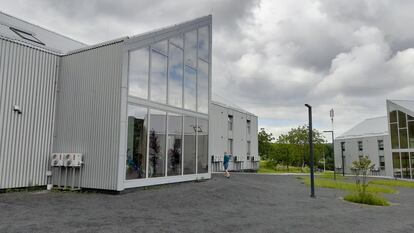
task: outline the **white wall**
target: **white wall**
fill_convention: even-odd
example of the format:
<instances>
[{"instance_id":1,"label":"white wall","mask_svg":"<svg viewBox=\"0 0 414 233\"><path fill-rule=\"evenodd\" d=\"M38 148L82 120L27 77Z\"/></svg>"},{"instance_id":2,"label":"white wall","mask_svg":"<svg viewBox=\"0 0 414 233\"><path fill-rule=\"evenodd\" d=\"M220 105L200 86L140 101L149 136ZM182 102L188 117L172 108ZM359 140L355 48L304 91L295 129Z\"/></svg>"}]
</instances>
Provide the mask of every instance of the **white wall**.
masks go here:
<instances>
[{"instance_id":1,"label":"white wall","mask_svg":"<svg viewBox=\"0 0 414 233\"><path fill-rule=\"evenodd\" d=\"M384 136L361 137L357 138L341 139L335 139L335 167L338 168L342 167L341 148L341 142L345 142L345 149L344 153L345 159L345 173L351 173L350 169L353 161L358 160L360 155L368 156L374 165L375 163L375 168L379 168L379 156L384 154L385 164L385 170L381 170L380 175L392 176L392 164L390 140L388 135L382 135ZM384 144L384 150L382 151L378 149L378 140L383 140ZM363 151L358 151L358 141L362 141L363 145Z\"/></svg>"},{"instance_id":2,"label":"white wall","mask_svg":"<svg viewBox=\"0 0 414 233\"><path fill-rule=\"evenodd\" d=\"M258 123L257 116L250 114L212 102L210 105L209 113L210 125L210 155L217 155L222 156L224 152L228 152L228 139L233 138L233 155L243 160L243 169L258 169L258 163L251 162L251 156L258 156L258 140L257 142ZM233 131L229 133L228 126L228 115L233 115ZM247 155L247 141L250 141L251 145L251 151L250 155ZM250 135L247 131L247 120L250 120L251 126ZM235 170L238 168L234 167L231 161L228 169ZM212 164L212 168L214 169L214 164Z\"/></svg>"}]
</instances>

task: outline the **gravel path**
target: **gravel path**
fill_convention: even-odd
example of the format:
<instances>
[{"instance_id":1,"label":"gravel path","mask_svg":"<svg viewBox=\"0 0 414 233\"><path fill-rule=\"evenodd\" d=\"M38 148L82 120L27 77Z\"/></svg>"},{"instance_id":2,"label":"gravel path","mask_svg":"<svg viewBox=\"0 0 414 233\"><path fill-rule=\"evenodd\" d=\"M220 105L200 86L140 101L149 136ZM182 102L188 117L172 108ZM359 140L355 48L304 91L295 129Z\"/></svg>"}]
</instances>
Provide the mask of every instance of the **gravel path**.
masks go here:
<instances>
[{"instance_id":1,"label":"gravel path","mask_svg":"<svg viewBox=\"0 0 414 233\"><path fill-rule=\"evenodd\" d=\"M322 232L326 233L337 232L405 232L414 232L414 189L401 189L399 194L385 195L394 205L387 207L377 207L361 205L344 202L340 197L344 195L343 191L317 188L315 200L309 197L309 188L293 176L281 176L250 174L232 174L231 178L227 179L215 173L210 181L196 183L192 182L158 187L145 190L138 190L120 195L96 194L98 193L21 192L0 194L0 232L197 232Z\"/></svg>"}]
</instances>

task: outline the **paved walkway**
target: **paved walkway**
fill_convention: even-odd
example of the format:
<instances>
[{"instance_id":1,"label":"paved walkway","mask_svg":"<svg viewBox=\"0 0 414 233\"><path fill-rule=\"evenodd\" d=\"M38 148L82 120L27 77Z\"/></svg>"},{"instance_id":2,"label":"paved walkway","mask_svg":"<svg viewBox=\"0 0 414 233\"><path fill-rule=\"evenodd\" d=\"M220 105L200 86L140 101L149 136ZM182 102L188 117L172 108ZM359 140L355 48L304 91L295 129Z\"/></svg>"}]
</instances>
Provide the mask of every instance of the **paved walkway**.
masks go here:
<instances>
[{"instance_id":1,"label":"paved walkway","mask_svg":"<svg viewBox=\"0 0 414 233\"><path fill-rule=\"evenodd\" d=\"M205 182L170 185L118 195L69 193L31 193L25 192L0 194L0 232L197 232L321 232L325 233L340 232L414 232L414 189L401 189L398 195L385 195L389 200L396 204L389 207L374 207L349 203L341 200L342 191L327 189L316 189L317 199L309 198L309 188L293 176L278 176L247 174L232 174L231 178L227 179L218 174L214 174L212 179Z\"/></svg>"}]
</instances>

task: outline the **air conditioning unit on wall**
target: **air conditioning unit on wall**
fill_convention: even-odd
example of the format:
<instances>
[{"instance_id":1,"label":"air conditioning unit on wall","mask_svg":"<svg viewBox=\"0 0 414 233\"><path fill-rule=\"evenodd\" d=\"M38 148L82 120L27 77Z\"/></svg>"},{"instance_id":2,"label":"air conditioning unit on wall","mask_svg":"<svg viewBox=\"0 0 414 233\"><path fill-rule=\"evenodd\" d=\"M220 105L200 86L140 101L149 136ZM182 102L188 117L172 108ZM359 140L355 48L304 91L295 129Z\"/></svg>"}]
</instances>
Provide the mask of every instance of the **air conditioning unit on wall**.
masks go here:
<instances>
[{"instance_id":1,"label":"air conditioning unit on wall","mask_svg":"<svg viewBox=\"0 0 414 233\"><path fill-rule=\"evenodd\" d=\"M54 167L58 167L63 166L62 154L60 153L52 153L51 156L51 166Z\"/></svg>"}]
</instances>

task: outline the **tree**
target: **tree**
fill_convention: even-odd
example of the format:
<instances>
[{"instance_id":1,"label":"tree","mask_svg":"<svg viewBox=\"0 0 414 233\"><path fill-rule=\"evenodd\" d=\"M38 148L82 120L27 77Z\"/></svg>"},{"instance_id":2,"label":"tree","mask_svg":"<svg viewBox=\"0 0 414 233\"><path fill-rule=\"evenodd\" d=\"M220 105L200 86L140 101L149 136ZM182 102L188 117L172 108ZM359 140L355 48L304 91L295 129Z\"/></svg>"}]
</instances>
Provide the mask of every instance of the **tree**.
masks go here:
<instances>
[{"instance_id":1,"label":"tree","mask_svg":"<svg viewBox=\"0 0 414 233\"><path fill-rule=\"evenodd\" d=\"M258 134L258 144L259 156L263 159L267 159L271 150L271 143L274 139L272 133L267 133L264 128L261 128L259 133Z\"/></svg>"},{"instance_id":2,"label":"tree","mask_svg":"<svg viewBox=\"0 0 414 233\"><path fill-rule=\"evenodd\" d=\"M365 197L366 193L366 190L368 186L367 180L367 176L369 171L374 168L375 165L371 163L371 159L370 161L367 156L364 156L358 160L354 161L353 161L351 169L355 174L356 189L360 197Z\"/></svg>"},{"instance_id":3,"label":"tree","mask_svg":"<svg viewBox=\"0 0 414 233\"><path fill-rule=\"evenodd\" d=\"M289 154L291 161L298 162L302 169L304 168L305 164L308 164L310 159L309 156L309 140L308 127L305 125L293 128L286 134L282 134L277 138L277 143L282 144L290 144L291 146ZM325 140L324 136L317 130L313 128L313 139L315 154L315 161L318 161L322 153Z\"/></svg>"}]
</instances>

